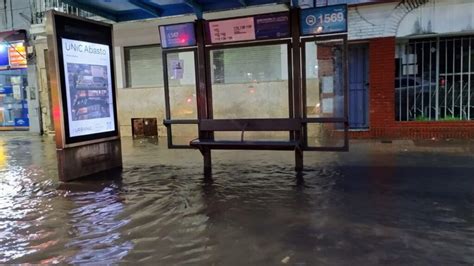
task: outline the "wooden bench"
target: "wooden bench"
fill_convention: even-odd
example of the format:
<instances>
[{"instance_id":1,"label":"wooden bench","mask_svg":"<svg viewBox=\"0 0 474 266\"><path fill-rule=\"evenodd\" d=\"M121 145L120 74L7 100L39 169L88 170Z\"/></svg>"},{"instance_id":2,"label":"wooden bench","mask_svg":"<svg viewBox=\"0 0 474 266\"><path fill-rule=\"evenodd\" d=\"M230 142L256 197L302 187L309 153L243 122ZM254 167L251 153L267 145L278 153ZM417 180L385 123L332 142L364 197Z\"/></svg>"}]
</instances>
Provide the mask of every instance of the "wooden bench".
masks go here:
<instances>
[{"instance_id":1,"label":"wooden bench","mask_svg":"<svg viewBox=\"0 0 474 266\"><path fill-rule=\"evenodd\" d=\"M196 139L191 141L190 145L201 150L206 149L208 150L213 149L247 150L297 150L301 149L301 145L300 141L292 140L285 141L261 140L245 140L244 135L246 131L276 131L301 132L302 128L302 120L298 119L207 119L199 121L199 125L200 131L214 132L217 131L237 131L241 132L241 140L225 140L203 139Z\"/></svg>"}]
</instances>

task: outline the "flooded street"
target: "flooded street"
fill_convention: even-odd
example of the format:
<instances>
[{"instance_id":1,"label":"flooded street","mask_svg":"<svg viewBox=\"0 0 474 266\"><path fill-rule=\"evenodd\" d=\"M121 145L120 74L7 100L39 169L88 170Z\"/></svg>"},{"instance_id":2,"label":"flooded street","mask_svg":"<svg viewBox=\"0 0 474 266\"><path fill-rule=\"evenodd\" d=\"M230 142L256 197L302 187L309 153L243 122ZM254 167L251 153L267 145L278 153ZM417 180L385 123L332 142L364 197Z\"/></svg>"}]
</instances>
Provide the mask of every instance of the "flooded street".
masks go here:
<instances>
[{"instance_id":1,"label":"flooded street","mask_svg":"<svg viewBox=\"0 0 474 266\"><path fill-rule=\"evenodd\" d=\"M368 265L382 264L399 265L449 265L474 264L474 143L395 142L388 144L373 141L352 143L349 153L305 153L305 171L299 175L293 171L293 152L213 152L214 168L212 177L203 177L201 155L198 151L166 150L164 140L157 145L143 141L123 140L124 169L121 174L106 174L103 178L67 183L57 182L55 146L52 139L28 136L0 136L0 263L136 263L160 265L192 264L205 265Z\"/></svg>"}]
</instances>

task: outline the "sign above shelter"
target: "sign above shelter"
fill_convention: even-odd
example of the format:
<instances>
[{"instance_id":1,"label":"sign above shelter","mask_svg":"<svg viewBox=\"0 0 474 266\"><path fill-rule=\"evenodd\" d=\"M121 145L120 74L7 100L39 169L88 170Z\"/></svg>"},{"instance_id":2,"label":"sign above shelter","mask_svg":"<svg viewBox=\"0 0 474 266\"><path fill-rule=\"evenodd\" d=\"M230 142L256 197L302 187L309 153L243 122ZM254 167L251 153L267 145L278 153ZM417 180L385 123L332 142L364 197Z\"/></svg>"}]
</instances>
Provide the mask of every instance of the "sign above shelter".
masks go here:
<instances>
[{"instance_id":1,"label":"sign above shelter","mask_svg":"<svg viewBox=\"0 0 474 266\"><path fill-rule=\"evenodd\" d=\"M216 44L233 42L275 39L286 38L290 36L289 12L282 12L280 13L266 14L247 17L229 19L209 21L206 28L207 32L207 42L210 44Z\"/></svg>"},{"instance_id":2,"label":"sign above shelter","mask_svg":"<svg viewBox=\"0 0 474 266\"><path fill-rule=\"evenodd\" d=\"M328 6L306 9L302 9L300 15L301 35L318 35L338 33L346 33L348 28L347 25L347 5L336 5L332 6Z\"/></svg>"},{"instance_id":3,"label":"sign above shelter","mask_svg":"<svg viewBox=\"0 0 474 266\"><path fill-rule=\"evenodd\" d=\"M394 2L398 2L395 0L316 0L316 6L322 6L337 5L341 4L354 5L359 5L376 4L387 3Z\"/></svg>"},{"instance_id":4,"label":"sign above shelter","mask_svg":"<svg viewBox=\"0 0 474 266\"><path fill-rule=\"evenodd\" d=\"M173 48L195 46L196 44L196 40L194 23L190 22L191 23L185 23L170 25L159 26L161 45L164 48Z\"/></svg>"}]
</instances>

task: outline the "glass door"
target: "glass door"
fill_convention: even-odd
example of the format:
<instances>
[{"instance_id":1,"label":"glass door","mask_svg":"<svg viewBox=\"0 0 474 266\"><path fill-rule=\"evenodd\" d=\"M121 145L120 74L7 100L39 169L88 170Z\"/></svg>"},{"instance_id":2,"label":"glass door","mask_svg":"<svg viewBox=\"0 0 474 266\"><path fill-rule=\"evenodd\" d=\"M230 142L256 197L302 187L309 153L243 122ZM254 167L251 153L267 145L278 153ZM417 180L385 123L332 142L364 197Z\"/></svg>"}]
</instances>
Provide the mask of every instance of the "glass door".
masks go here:
<instances>
[{"instance_id":1,"label":"glass door","mask_svg":"<svg viewBox=\"0 0 474 266\"><path fill-rule=\"evenodd\" d=\"M167 128L168 148L191 148L189 145L190 141L198 137L197 93L196 86L197 82L196 67L196 51L193 49L179 49L181 50L163 51L164 86L165 92L165 101L166 111L164 124Z\"/></svg>"}]
</instances>

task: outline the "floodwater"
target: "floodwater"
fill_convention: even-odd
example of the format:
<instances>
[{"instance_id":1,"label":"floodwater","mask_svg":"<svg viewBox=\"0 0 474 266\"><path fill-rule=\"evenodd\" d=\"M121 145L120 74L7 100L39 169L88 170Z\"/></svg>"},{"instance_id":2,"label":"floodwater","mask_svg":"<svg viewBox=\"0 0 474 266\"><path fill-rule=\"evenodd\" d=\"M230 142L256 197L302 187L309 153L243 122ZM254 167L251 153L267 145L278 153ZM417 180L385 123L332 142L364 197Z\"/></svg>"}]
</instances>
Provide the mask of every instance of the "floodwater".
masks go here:
<instances>
[{"instance_id":1,"label":"floodwater","mask_svg":"<svg viewBox=\"0 0 474 266\"><path fill-rule=\"evenodd\" d=\"M0 263L127 264L179 265L184 264L211 265L370 265L380 264L401 265L474 265L474 149L472 143L395 142L387 145L377 142L355 142L348 153L305 153L306 170L300 175L293 171L293 155L289 152L214 152L213 176L203 177L200 152L183 150L167 150L161 140L158 145L144 141L123 140L125 166L123 172L80 182L60 183L56 180L56 163L53 139L28 136L0 136Z\"/></svg>"}]
</instances>

